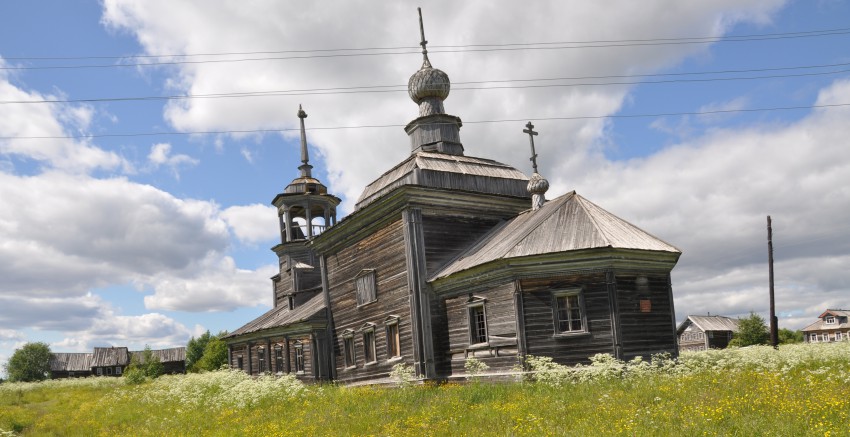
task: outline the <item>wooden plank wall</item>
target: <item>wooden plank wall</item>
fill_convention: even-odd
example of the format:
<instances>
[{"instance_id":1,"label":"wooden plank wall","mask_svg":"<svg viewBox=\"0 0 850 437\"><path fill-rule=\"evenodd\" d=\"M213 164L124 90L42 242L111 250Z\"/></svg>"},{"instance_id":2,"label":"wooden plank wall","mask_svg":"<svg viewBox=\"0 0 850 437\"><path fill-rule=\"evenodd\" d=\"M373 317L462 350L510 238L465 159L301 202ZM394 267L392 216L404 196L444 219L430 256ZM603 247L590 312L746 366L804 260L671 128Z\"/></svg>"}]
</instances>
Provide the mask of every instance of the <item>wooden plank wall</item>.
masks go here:
<instances>
[{"instance_id":1,"label":"wooden plank wall","mask_svg":"<svg viewBox=\"0 0 850 437\"><path fill-rule=\"evenodd\" d=\"M427 271L429 276L435 273L439 268L473 243L498 223L494 220L485 220L472 217L437 217L425 215L423 219L423 231L424 235Z\"/></svg>"},{"instance_id":2,"label":"wooden plank wall","mask_svg":"<svg viewBox=\"0 0 850 437\"><path fill-rule=\"evenodd\" d=\"M618 301L620 312L620 323L622 335L623 359L628 360L638 355L648 359L651 354L663 352L676 353L676 338L675 327L671 314L671 304L669 296L670 273L615 272ZM641 312L641 300L649 301L650 312ZM647 281L642 284L636 282L639 276L647 277Z\"/></svg>"},{"instance_id":3,"label":"wooden plank wall","mask_svg":"<svg viewBox=\"0 0 850 437\"><path fill-rule=\"evenodd\" d=\"M487 290L477 291L472 295L486 299L484 302L489 346L482 349L470 349L469 305L470 295L463 295L444 300L445 304L448 330L448 342L437 345L439 349L448 351L449 364L451 375L465 375L464 365L466 357L475 357L490 366L489 372L511 371L518 363L517 348L516 316L514 302L515 282L510 282Z\"/></svg>"},{"instance_id":4,"label":"wooden plank wall","mask_svg":"<svg viewBox=\"0 0 850 437\"><path fill-rule=\"evenodd\" d=\"M605 272L590 272L554 277L527 279L521 280L524 314L526 325L526 336L527 354L534 356L551 356L557 363L570 365L589 362L589 357L598 353L614 354L613 339L609 300ZM582 288L585 307L585 314L589 335L567 336L555 336L553 305L553 291Z\"/></svg>"},{"instance_id":5,"label":"wooden plank wall","mask_svg":"<svg viewBox=\"0 0 850 437\"><path fill-rule=\"evenodd\" d=\"M399 219L335 254L326 255L327 275L334 329L333 344L337 379L342 382L350 382L387 376L398 360L388 360L385 322L388 316L399 316L399 331L402 361L411 363L413 355L413 349L406 259L405 254L403 222ZM377 300L358 308L356 304L355 278L363 269L375 269ZM377 363L366 365L364 359L362 329L366 322L374 324ZM355 356L356 368L345 369L342 334L346 330L354 330Z\"/></svg>"}]
</instances>

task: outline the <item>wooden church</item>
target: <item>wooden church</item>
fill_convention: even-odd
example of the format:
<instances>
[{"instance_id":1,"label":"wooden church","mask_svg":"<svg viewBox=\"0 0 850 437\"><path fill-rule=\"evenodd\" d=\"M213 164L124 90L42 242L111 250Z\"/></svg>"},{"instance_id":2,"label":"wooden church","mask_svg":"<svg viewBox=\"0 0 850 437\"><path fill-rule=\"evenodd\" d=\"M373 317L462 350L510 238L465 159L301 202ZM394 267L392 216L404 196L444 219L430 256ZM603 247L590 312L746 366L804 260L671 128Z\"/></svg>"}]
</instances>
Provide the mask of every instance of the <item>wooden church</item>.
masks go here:
<instances>
[{"instance_id":1,"label":"wooden church","mask_svg":"<svg viewBox=\"0 0 850 437\"><path fill-rule=\"evenodd\" d=\"M514 373L526 356L547 356L562 364L584 363L594 354L607 353L624 360L663 352L678 353L670 273L681 251L572 192L547 201L548 181L537 172L533 125L529 122L525 131L531 140L533 172L530 178L514 167L484 158L466 156L459 134L461 118L445 113L443 102L451 89L448 75L430 64L422 31L423 65L409 80L408 91L420 114L405 127L412 154L365 187L351 215L337 221L338 198L311 174L304 123L307 114L299 108L302 163L299 174L271 203L279 210L281 243L272 248L279 258L280 272L272 278L274 308L226 336L231 366L251 373L293 373L303 380L332 380L347 384L387 382L394 364L410 364L421 381L464 378L464 361L472 356L486 363L493 375Z\"/></svg>"}]
</instances>

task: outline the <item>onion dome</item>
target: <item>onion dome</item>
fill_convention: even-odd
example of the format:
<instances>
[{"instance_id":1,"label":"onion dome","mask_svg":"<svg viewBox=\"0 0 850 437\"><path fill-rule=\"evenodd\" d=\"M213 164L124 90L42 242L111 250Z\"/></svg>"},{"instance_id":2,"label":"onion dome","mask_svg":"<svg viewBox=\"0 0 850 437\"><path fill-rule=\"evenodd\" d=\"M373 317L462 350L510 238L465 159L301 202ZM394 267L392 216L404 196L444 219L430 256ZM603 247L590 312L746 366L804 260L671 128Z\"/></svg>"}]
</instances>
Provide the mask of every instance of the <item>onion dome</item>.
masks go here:
<instances>
[{"instance_id":1,"label":"onion dome","mask_svg":"<svg viewBox=\"0 0 850 437\"><path fill-rule=\"evenodd\" d=\"M410 98L420 106L419 116L425 116L435 114L441 114L445 113L442 101L448 97L450 90L450 81L448 75L440 69L433 68L428 60L426 55L422 68L411 76L408 83L408 90Z\"/></svg>"},{"instance_id":2,"label":"onion dome","mask_svg":"<svg viewBox=\"0 0 850 437\"><path fill-rule=\"evenodd\" d=\"M549 183L547 179L546 179L538 173L534 172L530 178L527 186L527 190L533 195L544 195L549 188Z\"/></svg>"}]
</instances>

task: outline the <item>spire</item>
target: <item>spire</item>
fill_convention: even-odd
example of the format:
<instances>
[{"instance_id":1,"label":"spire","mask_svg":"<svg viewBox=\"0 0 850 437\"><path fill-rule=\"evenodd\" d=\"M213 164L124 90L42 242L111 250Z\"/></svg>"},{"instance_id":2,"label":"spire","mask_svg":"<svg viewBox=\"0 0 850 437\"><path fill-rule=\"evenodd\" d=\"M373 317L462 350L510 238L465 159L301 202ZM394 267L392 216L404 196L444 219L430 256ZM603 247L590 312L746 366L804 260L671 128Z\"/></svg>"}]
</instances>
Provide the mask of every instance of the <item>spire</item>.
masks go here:
<instances>
[{"instance_id":1,"label":"spire","mask_svg":"<svg viewBox=\"0 0 850 437\"><path fill-rule=\"evenodd\" d=\"M422 15L421 7L418 7L419 21L421 41L420 44L422 46L423 62L422 68L430 68L432 67L427 54L427 49L426 47L428 42L425 38L424 31L424 27Z\"/></svg>"},{"instance_id":2,"label":"spire","mask_svg":"<svg viewBox=\"0 0 850 437\"><path fill-rule=\"evenodd\" d=\"M545 193L549 187L549 182L541 175L538 172L536 159L538 155L536 154L533 136L538 136L538 132L533 131L534 125L529 121L523 131L529 135L531 151L532 155L530 159L533 165L533 173L528 182L527 189L532 195L532 210L536 210L543 206L545 202Z\"/></svg>"},{"instance_id":3,"label":"spire","mask_svg":"<svg viewBox=\"0 0 850 437\"><path fill-rule=\"evenodd\" d=\"M299 103L299 109L297 115L300 120L301 146L301 157L302 165L298 167L301 172L301 177L310 178L312 166L309 163L308 146L307 146L305 126L304 120L307 116L306 112L302 108Z\"/></svg>"}]
</instances>

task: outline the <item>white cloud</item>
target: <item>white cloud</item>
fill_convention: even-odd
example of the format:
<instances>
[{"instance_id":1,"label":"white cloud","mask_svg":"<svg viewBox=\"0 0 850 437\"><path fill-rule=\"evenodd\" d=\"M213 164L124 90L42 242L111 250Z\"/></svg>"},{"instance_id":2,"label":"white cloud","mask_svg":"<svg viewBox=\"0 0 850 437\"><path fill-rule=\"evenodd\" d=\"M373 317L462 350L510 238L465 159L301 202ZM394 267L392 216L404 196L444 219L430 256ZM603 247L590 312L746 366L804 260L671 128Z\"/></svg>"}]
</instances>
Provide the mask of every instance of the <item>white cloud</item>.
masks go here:
<instances>
[{"instance_id":1,"label":"white cloud","mask_svg":"<svg viewBox=\"0 0 850 437\"><path fill-rule=\"evenodd\" d=\"M261 243L268 243L280 238L278 231L280 227L276 209L271 206L259 204L244 206L236 206L228 208L221 212L221 217L227 224L238 239L243 242L252 244Z\"/></svg>"},{"instance_id":2,"label":"white cloud","mask_svg":"<svg viewBox=\"0 0 850 437\"><path fill-rule=\"evenodd\" d=\"M268 304L271 300L271 283L269 278L278 272L278 265L267 265L254 270L238 269L231 257L209 259L199 267L198 274L192 277L181 277L165 276L153 280L155 294L144 297L145 306L150 309L190 311L231 311L237 308Z\"/></svg>"},{"instance_id":3,"label":"white cloud","mask_svg":"<svg viewBox=\"0 0 850 437\"><path fill-rule=\"evenodd\" d=\"M167 143L159 143L153 145L149 154L148 157L149 162L156 168L163 166L170 168L175 178L179 179L179 166L192 166L196 165L200 162L196 159L184 154L171 155L171 145Z\"/></svg>"}]
</instances>

